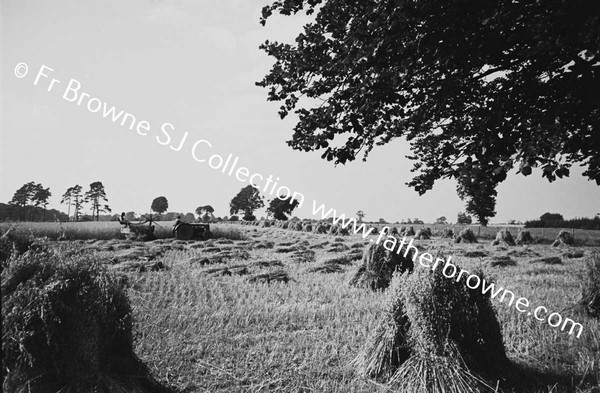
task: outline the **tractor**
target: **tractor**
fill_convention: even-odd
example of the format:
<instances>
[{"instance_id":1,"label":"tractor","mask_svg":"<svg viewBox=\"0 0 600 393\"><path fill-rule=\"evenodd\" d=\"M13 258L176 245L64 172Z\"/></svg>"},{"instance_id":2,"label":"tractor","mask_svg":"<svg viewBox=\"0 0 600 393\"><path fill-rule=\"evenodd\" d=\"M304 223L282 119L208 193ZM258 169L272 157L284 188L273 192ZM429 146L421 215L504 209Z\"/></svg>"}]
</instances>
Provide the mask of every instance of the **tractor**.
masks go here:
<instances>
[{"instance_id":1,"label":"tractor","mask_svg":"<svg viewBox=\"0 0 600 393\"><path fill-rule=\"evenodd\" d=\"M212 235L210 229L210 225L207 223L192 223L182 222L176 226L173 230L175 238L179 240L205 240L210 239Z\"/></svg>"}]
</instances>

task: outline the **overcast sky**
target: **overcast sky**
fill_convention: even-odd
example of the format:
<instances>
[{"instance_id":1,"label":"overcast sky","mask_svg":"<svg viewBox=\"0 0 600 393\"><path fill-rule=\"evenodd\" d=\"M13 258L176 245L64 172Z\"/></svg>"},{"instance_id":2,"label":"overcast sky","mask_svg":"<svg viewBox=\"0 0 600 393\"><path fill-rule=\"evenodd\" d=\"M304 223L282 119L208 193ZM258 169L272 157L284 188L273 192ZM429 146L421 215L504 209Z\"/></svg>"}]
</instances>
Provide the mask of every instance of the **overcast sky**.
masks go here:
<instances>
[{"instance_id":1,"label":"overcast sky","mask_svg":"<svg viewBox=\"0 0 600 393\"><path fill-rule=\"evenodd\" d=\"M367 162L357 161L338 167L320 159L320 153L295 152L284 143L291 137L294 119L281 120L277 114L278 104L266 102L266 91L254 85L268 71L273 61L257 48L266 39L292 42L305 20L301 17L272 17L264 28L259 23L260 10L267 0L177 1L173 0L55 1L1 0L1 139L0 202L9 202L15 190L28 181L40 182L52 191L50 208L67 209L59 204L62 193L77 183L87 189L94 180L104 183L112 212L130 211L147 212L154 197L166 195L171 211L189 212L201 205L212 204L218 216L229 215L229 201L246 183L194 160L191 149L198 140L206 140L197 145L196 158L203 159L215 155L239 157L238 164L264 177L279 177L279 184L305 195L305 205L294 213L301 217L311 217L313 199L346 214L364 210L366 220L416 218L432 221L442 215L455 222L457 212L465 209L457 195L455 181L442 181L423 197L405 185L411 178L412 163L404 156L409 153L406 143L396 141L373 150ZM529 177L512 175L498 188L497 215L491 222L533 219L548 211L562 213L565 217L590 216L600 212L600 188L581 176L582 170L575 167L570 178L549 183L536 171ZM145 121L138 132L102 116L102 112L92 112L100 102L136 116L136 124ZM81 83L77 100L83 91L96 101L84 96L80 106L62 97L71 78ZM15 66L23 61L30 69L24 78L15 77ZM33 84L42 64L49 68L37 83ZM166 122L171 143L160 129ZM177 147L188 132L180 151L172 150ZM52 78L58 80L48 92Z\"/></svg>"}]
</instances>

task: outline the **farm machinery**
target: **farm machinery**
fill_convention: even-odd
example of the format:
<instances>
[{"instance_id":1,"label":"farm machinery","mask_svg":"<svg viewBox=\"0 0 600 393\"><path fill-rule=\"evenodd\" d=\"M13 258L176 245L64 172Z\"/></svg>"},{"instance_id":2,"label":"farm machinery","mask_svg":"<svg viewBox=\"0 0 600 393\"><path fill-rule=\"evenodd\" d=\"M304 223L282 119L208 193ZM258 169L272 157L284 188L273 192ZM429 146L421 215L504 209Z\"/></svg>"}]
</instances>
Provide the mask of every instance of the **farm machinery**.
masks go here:
<instances>
[{"instance_id":1,"label":"farm machinery","mask_svg":"<svg viewBox=\"0 0 600 393\"><path fill-rule=\"evenodd\" d=\"M121 232L127 238L147 241L156 239L155 232L155 224L160 226L157 222L157 217L144 215L142 220L137 223L121 222ZM173 237L179 240L206 240L211 238L210 225L207 223L199 223L177 222L172 228Z\"/></svg>"},{"instance_id":2,"label":"farm machinery","mask_svg":"<svg viewBox=\"0 0 600 393\"><path fill-rule=\"evenodd\" d=\"M191 223L183 222L175 226L173 230L175 238L179 240L206 240L211 238L210 225L206 223Z\"/></svg>"},{"instance_id":3,"label":"farm machinery","mask_svg":"<svg viewBox=\"0 0 600 393\"><path fill-rule=\"evenodd\" d=\"M121 222L121 228L120 232L124 235L126 239L134 239L146 241L154 240L156 238L154 234L155 227L150 220L150 222L146 220L147 221L137 223L125 222ZM148 225L144 224L148 223Z\"/></svg>"}]
</instances>

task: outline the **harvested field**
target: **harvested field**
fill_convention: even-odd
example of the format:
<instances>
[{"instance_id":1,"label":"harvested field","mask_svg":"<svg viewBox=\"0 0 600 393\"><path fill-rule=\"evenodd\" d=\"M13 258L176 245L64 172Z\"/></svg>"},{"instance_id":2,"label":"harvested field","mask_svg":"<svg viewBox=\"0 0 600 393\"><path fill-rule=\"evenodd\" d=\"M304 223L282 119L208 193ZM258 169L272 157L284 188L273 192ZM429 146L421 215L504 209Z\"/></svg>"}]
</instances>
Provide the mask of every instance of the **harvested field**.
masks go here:
<instances>
[{"instance_id":1,"label":"harvested field","mask_svg":"<svg viewBox=\"0 0 600 393\"><path fill-rule=\"evenodd\" d=\"M347 256L342 255L342 256L330 258L325 259L322 263L325 265L352 265L352 260Z\"/></svg>"},{"instance_id":2,"label":"harvested field","mask_svg":"<svg viewBox=\"0 0 600 393\"><path fill-rule=\"evenodd\" d=\"M516 239L515 243L519 245L524 245L533 243L533 238L530 232L531 231L524 230L520 230Z\"/></svg>"},{"instance_id":3,"label":"harvested field","mask_svg":"<svg viewBox=\"0 0 600 393\"><path fill-rule=\"evenodd\" d=\"M454 241L456 243L477 243L477 239L473 231L469 228L464 228L459 234L455 236Z\"/></svg>"},{"instance_id":4,"label":"harvested field","mask_svg":"<svg viewBox=\"0 0 600 393\"><path fill-rule=\"evenodd\" d=\"M508 256L496 256L485 259L485 264L490 267L497 267L516 266L517 264L515 260Z\"/></svg>"},{"instance_id":5,"label":"harvested field","mask_svg":"<svg viewBox=\"0 0 600 393\"><path fill-rule=\"evenodd\" d=\"M506 229L502 229L497 233L496 237L492 243L492 245L497 246L497 245L514 246L515 242L513 237L510 232Z\"/></svg>"},{"instance_id":6,"label":"harvested field","mask_svg":"<svg viewBox=\"0 0 600 393\"><path fill-rule=\"evenodd\" d=\"M466 251L462 254L464 257L471 258L479 258L488 256L488 252L480 250L473 250L471 251Z\"/></svg>"},{"instance_id":7,"label":"harvested field","mask_svg":"<svg viewBox=\"0 0 600 393\"><path fill-rule=\"evenodd\" d=\"M366 265L358 259L373 246L358 236L332 236L298 231L292 239L281 228L238 225L234 228L245 240L194 242L181 242L165 239L149 242L120 240L49 242L53 246L70 245L89 255L96 255L108 268L131 262L132 268L114 270L127 284L133 312L134 351L160 383L191 392L211 391L220 392L260 390L271 370L277 370L277 377L272 378L273 390L298 391L307 387L315 391L383 392L388 389L362 377L348 365L363 349L383 317L388 290L371 291L349 285L358 272L366 273ZM547 324L533 321L515 309L492 300L506 346L506 356L509 360L547 371L529 379L538 381L531 391L541 393L558 386L567 390L575 384L591 387L600 375L596 370L599 349L600 323L591 313L595 313L595 283L582 295L580 277L586 277L586 264L593 248L587 247L556 249L547 244L535 244L503 251L487 242L478 244L456 244L444 238L414 242L420 253L442 251L461 267L470 271L479 268L501 286L555 312L583 303L592 311L580 314L561 311L562 316L585 322L584 332L579 340ZM161 263L164 269L135 269L133 263ZM531 355L531 359L522 359L523 350ZM439 361L453 357L450 350ZM567 254L579 255L582 251L584 256L570 259ZM569 380L559 378L558 373L569 375ZM302 374L298 374L296 364L302 364ZM274 237L273 230L287 235ZM418 356L419 364L430 367ZM417 262L415 271L422 269Z\"/></svg>"},{"instance_id":8,"label":"harvested field","mask_svg":"<svg viewBox=\"0 0 600 393\"><path fill-rule=\"evenodd\" d=\"M264 268L271 267L282 267L285 265L279 260L267 260L263 261L256 261L251 265Z\"/></svg>"},{"instance_id":9,"label":"harvested field","mask_svg":"<svg viewBox=\"0 0 600 393\"><path fill-rule=\"evenodd\" d=\"M402 246L395 244L388 247L384 244L372 244L364 254L361 265L354 276L350 281L350 285L358 287L368 288L372 290L378 290L387 288L392 279L393 273L411 272L414 267L414 263L412 259L413 250L404 257L404 252L409 251L400 247Z\"/></svg>"},{"instance_id":10,"label":"harvested field","mask_svg":"<svg viewBox=\"0 0 600 393\"><path fill-rule=\"evenodd\" d=\"M538 258L530 260L530 263L540 263L553 265L558 264L562 264L562 260L560 257L556 256L550 256L546 257Z\"/></svg>"},{"instance_id":11,"label":"harvested field","mask_svg":"<svg viewBox=\"0 0 600 393\"><path fill-rule=\"evenodd\" d=\"M327 247L327 252L334 253L338 253L343 252L349 250L349 248L346 244L342 243L333 243L328 249Z\"/></svg>"},{"instance_id":12,"label":"harvested field","mask_svg":"<svg viewBox=\"0 0 600 393\"><path fill-rule=\"evenodd\" d=\"M283 270L279 270L271 272L258 274L249 277L247 281L251 283L262 283L266 284L277 283L287 283L291 280L288 274Z\"/></svg>"},{"instance_id":13,"label":"harvested field","mask_svg":"<svg viewBox=\"0 0 600 393\"><path fill-rule=\"evenodd\" d=\"M579 250L574 250L572 251L568 251L564 253L563 254L564 257L569 258L580 258L584 256L585 254L583 251Z\"/></svg>"},{"instance_id":14,"label":"harvested field","mask_svg":"<svg viewBox=\"0 0 600 393\"><path fill-rule=\"evenodd\" d=\"M415 239L422 240L427 240L431 238L432 234L431 229L426 227L427 228L422 228L417 231L414 236Z\"/></svg>"},{"instance_id":15,"label":"harvested field","mask_svg":"<svg viewBox=\"0 0 600 393\"><path fill-rule=\"evenodd\" d=\"M341 265L333 264L322 264L322 265L314 267L307 269L308 274L309 273L322 273L326 274L333 273L343 273L344 271L343 267Z\"/></svg>"},{"instance_id":16,"label":"harvested field","mask_svg":"<svg viewBox=\"0 0 600 393\"><path fill-rule=\"evenodd\" d=\"M575 244L575 240L572 235L569 231L564 230L558 233L556 240L551 245L555 247L560 246L574 246Z\"/></svg>"},{"instance_id":17,"label":"harvested field","mask_svg":"<svg viewBox=\"0 0 600 393\"><path fill-rule=\"evenodd\" d=\"M313 262L315 259L315 252L311 250L300 250L292 253L290 257L291 257L291 261L296 262L302 263Z\"/></svg>"}]
</instances>

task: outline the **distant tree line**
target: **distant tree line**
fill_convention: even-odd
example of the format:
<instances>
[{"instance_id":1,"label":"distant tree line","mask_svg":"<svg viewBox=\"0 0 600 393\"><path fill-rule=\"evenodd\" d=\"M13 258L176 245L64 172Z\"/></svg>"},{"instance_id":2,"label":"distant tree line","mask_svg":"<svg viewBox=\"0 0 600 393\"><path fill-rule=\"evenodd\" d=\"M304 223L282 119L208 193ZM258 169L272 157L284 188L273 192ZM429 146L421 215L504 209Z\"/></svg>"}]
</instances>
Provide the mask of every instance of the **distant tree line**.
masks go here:
<instances>
[{"instance_id":1,"label":"distant tree line","mask_svg":"<svg viewBox=\"0 0 600 393\"><path fill-rule=\"evenodd\" d=\"M600 214L598 214L593 218L577 218L565 220L561 214L555 213L545 213L537 220L525 221L525 228L568 228L577 229L600 230Z\"/></svg>"},{"instance_id":2,"label":"distant tree line","mask_svg":"<svg viewBox=\"0 0 600 393\"><path fill-rule=\"evenodd\" d=\"M2 212L0 220L5 221L41 221L54 220L66 221L70 219L71 215L71 209L73 209L73 220L78 221L82 218L82 209L84 204L88 204L91 208L91 220L100 220L100 213L111 213L110 207L106 204L107 200L106 193L102 182L97 181L90 184L90 189L82 195L82 187L78 185L68 188L66 192L62 195L61 204L66 204L68 207L68 212L64 218L65 214L51 209L52 214L47 217L47 207L49 203L49 199L52 194L48 188L44 188L42 184L31 181L20 187L14 194L8 205L3 206Z\"/></svg>"},{"instance_id":3,"label":"distant tree line","mask_svg":"<svg viewBox=\"0 0 600 393\"><path fill-rule=\"evenodd\" d=\"M77 185L68 188L62 196L61 203L68 206L67 214L53 209L47 210L48 199L52 195L48 188L44 188L40 183L28 182L17 190L8 204L0 203L0 221L117 221L120 214L102 214L111 212L103 184L98 181L90 184L90 189L83 194L81 186ZM199 221L208 222L217 222L222 220L237 221L239 212L244 213L243 219L247 221L255 221L254 211L265 206L263 198L255 187L247 185L230 202L230 218L215 217L213 207L209 205L199 206L195 211L198 217L191 213L166 212L169 207L167 198L163 196L157 197L152 201L151 210L159 215L152 220L161 221L174 221L179 215L184 221L191 222ZM524 227L589 229L600 230L600 212L593 218L578 218L566 220L559 213L545 213L537 220L526 221ZM281 196L269 201L267 209L267 218L286 220L300 203L291 196ZM469 214L460 211L457 216L457 224L469 225L474 221ZM130 211L124 214L127 221L144 220L146 216ZM423 224L422 219L405 219L399 224ZM83 204L89 204L91 215L82 214ZM448 224L447 218L443 216L436 219L436 224ZM356 214L360 222L365 217L365 213L360 209ZM385 223L386 219L380 218L379 223ZM518 222L511 220L510 224Z\"/></svg>"},{"instance_id":4,"label":"distant tree line","mask_svg":"<svg viewBox=\"0 0 600 393\"><path fill-rule=\"evenodd\" d=\"M20 206L12 204L0 203L0 221L21 221L25 220L32 221L68 221L69 218L67 214L54 209L46 210L40 207L30 206Z\"/></svg>"},{"instance_id":5,"label":"distant tree line","mask_svg":"<svg viewBox=\"0 0 600 393\"><path fill-rule=\"evenodd\" d=\"M68 188L62 196L60 203L66 205L67 213L52 209L47 209L51 192L40 184L32 181L25 184L16 191L8 204L0 203L0 221L117 221L121 214L110 214L112 210L107 203L108 201L104 185L99 181L91 183L88 191L84 192L82 187L78 184ZM196 209L197 219L194 213L167 212L169 206L167 198L162 195L152 200L151 211L159 215L151 218L156 221L174 221L179 215L184 221L191 222L199 221L210 222L221 221L220 217L214 217L214 208L209 205L201 206ZM139 215L134 211L125 212L125 219L131 221L148 219L147 215ZM84 215L83 211L86 204L90 209L90 213Z\"/></svg>"},{"instance_id":6,"label":"distant tree line","mask_svg":"<svg viewBox=\"0 0 600 393\"><path fill-rule=\"evenodd\" d=\"M11 214L18 214L18 220L27 220L31 221L36 220L45 220L45 218L49 197L52 195L48 188L44 188L42 184L31 181L20 187L14 194L9 204L15 207L11 210ZM4 221L4 213L2 218Z\"/></svg>"}]
</instances>

